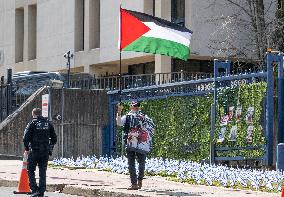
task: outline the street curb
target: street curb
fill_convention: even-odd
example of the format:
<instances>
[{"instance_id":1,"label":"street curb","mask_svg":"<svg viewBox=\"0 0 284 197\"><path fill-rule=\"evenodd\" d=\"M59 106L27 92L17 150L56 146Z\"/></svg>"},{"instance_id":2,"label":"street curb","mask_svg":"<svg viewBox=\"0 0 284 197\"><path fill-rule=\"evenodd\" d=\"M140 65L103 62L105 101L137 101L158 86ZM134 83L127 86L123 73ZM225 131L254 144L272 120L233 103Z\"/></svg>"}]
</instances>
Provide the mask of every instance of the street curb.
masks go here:
<instances>
[{"instance_id":1,"label":"street curb","mask_svg":"<svg viewBox=\"0 0 284 197\"><path fill-rule=\"evenodd\" d=\"M22 160L23 156L12 155L0 154L0 160Z\"/></svg>"},{"instance_id":2,"label":"street curb","mask_svg":"<svg viewBox=\"0 0 284 197\"><path fill-rule=\"evenodd\" d=\"M111 191L107 191L99 189L84 188L71 186L65 186L62 193L67 194L82 196L87 197L95 197L93 196L100 197L144 197L146 196L135 194L130 194L118 192Z\"/></svg>"},{"instance_id":3,"label":"street curb","mask_svg":"<svg viewBox=\"0 0 284 197\"><path fill-rule=\"evenodd\" d=\"M75 195L87 197L91 197L95 196L102 197L144 197L146 196L135 194L130 194L112 191L107 191L99 189L86 188L82 188L78 185L74 185L56 184L47 184L47 191L50 192L54 192L58 191L65 194ZM18 181L12 181L8 180L0 179L0 187L18 187Z\"/></svg>"},{"instance_id":4,"label":"street curb","mask_svg":"<svg viewBox=\"0 0 284 197\"><path fill-rule=\"evenodd\" d=\"M18 182L16 181L12 181L1 179L0 180L0 187L17 187L18 186Z\"/></svg>"}]
</instances>

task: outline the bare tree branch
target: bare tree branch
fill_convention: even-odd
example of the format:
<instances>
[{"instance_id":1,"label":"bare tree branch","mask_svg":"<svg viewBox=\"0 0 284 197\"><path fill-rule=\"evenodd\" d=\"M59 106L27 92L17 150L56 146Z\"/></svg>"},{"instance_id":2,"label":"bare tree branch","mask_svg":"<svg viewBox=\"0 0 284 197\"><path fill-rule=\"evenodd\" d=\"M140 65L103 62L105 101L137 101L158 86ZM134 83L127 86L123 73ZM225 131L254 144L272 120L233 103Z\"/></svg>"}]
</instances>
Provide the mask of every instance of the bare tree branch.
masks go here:
<instances>
[{"instance_id":1,"label":"bare tree branch","mask_svg":"<svg viewBox=\"0 0 284 197\"><path fill-rule=\"evenodd\" d=\"M209 48L215 53L219 51L221 53L228 54L235 53L244 57L249 57L248 54L252 57L259 59L263 59L264 54L271 39L271 28L274 24L273 12L271 15L271 11L277 0L269 0L271 1L263 0L223 0L223 1L218 1L218 6L221 2L228 8L233 12L228 16L217 16L213 18L208 19L207 22L214 24L217 26L216 30L211 33ZM215 0L210 2L210 7L217 5L217 1ZM284 11L283 14L284 17Z\"/></svg>"}]
</instances>

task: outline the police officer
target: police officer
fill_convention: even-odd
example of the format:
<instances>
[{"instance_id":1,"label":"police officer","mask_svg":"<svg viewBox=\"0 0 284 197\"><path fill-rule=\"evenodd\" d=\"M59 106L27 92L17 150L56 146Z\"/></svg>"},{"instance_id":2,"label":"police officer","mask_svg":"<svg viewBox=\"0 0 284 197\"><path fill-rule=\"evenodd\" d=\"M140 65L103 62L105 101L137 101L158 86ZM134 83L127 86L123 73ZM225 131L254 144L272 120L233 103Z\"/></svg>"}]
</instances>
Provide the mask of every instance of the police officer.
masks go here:
<instances>
[{"instance_id":1,"label":"police officer","mask_svg":"<svg viewBox=\"0 0 284 197\"><path fill-rule=\"evenodd\" d=\"M28 154L28 172L30 188L32 192L31 197L43 197L46 189L46 173L49 155L51 155L53 147L57 141L57 137L52 124L45 118L41 116L41 108L34 108L32 111L33 121L29 122L26 128L24 133L24 137L23 142L24 140L25 153L23 154ZM35 175L35 171L38 164L39 170L39 186L37 186Z\"/></svg>"}]
</instances>

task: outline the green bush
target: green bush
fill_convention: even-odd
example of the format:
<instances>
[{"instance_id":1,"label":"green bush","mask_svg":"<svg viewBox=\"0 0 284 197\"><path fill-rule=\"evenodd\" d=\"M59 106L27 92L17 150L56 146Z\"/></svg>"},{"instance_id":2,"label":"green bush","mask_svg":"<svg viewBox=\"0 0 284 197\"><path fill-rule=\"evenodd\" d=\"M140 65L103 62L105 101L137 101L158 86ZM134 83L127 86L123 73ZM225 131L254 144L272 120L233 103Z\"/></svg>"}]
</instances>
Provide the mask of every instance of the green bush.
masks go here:
<instances>
[{"instance_id":1,"label":"green bush","mask_svg":"<svg viewBox=\"0 0 284 197\"><path fill-rule=\"evenodd\" d=\"M183 159L195 161L199 161L209 157L210 125L210 107L213 102L213 94L202 96L170 97L164 99L143 101L142 105L142 109L148 116L152 118L156 126L155 131L152 150L150 156L160 157L172 159ZM227 107L232 106L237 106L238 100L242 107L243 112L241 121L237 123L235 119L227 125L228 131L235 123L238 127L238 136L236 143L228 142L228 137L220 146L246 146L246 138L247 126L245 120L245 113L248 107L254 107L255 110L253 122L255 128L254 132L252 145L263 145L265 141L262 128L260 124L263 111L263 100L266 87L266 83L254 83L247 85L242 85L237 88L221 90L218 94L218 105L215 137L217 139L220 128L220 115L225 113ZM223 156L230 156L241 155L249 157L260 156L264 153L260 150L254 151L224 152ZM118 127L117 134L117 149L120 154L121 151L121 135L122 129ZM123 103L124 107L123 113L126 114L129 108L129 103Z\"/></svg>"}]
</instances>

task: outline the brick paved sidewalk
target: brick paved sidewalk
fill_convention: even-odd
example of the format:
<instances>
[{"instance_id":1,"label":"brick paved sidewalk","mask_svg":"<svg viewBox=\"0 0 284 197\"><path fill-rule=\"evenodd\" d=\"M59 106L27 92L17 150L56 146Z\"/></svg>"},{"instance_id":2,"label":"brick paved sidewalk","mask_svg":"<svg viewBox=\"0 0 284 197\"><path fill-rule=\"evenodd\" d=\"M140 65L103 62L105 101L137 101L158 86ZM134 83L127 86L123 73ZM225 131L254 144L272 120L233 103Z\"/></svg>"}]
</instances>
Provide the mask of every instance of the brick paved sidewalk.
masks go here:
<instances>
[{"instance_id":1,"label":"brick paved sidewalk","mask_svg":"<svg viewBox=\"0 0 284 197\"><path fill-rule=\"evenodd\" d=\"M61 190L65 193L86 196L125 196L123 197L132 196L158 196L162 197L177 196L182 196L219 197L277 197L281 195L275 193L257 192L246 190L236 190L219 187L192 185L165 180L167 179L163 177L147 177L143 182L143 188L137 191L130 191L126 190L130 183L127 175L118 174L95 170L81 169L74 170L66 169L58 169L48 168L47 175L47 182L49 190ZM7 186L7 184L11 184L11 186L15 186L20 174L22 162L13 160L0 160L0 186Z\"/></svg>"}]
</instances>

